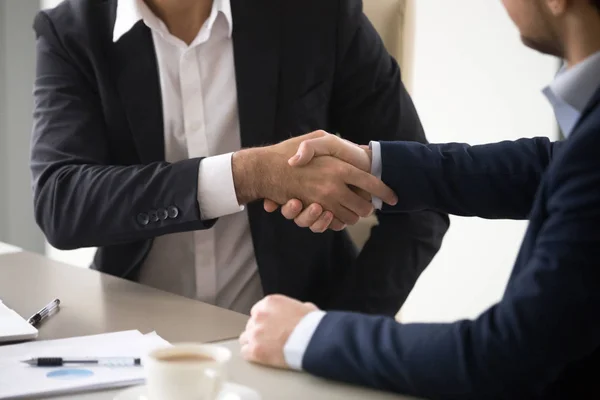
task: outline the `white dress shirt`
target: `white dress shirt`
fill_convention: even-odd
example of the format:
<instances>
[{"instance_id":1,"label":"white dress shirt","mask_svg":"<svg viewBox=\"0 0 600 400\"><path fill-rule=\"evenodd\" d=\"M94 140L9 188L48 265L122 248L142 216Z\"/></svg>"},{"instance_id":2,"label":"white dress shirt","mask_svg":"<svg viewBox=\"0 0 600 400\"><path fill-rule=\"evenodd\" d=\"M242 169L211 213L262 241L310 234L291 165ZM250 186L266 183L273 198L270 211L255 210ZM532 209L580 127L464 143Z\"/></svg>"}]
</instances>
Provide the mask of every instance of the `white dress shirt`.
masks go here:
<instances>
[{"instance_id":1,"label":"white dress shirt","mask_svg":"<svg viewBox=\"0 0 600 400\"><path fill-rule=\"evenodd\" d=\"M119 0L112 41L117 41L141 20L151 31L158 64L163 109L165 161L172 162L198 157L205 157L200 164L198 178L198 202L203 219L220 218L212 229L166 235L154 239L153 245L140 271L140 282L164 290L247 314L254 303L264 297L256 262L247 212L238 204L233 181L231 161L233 151L240 150L241 146L232 37L233 21L229 0L215 0L210 15L190 45L170 34L167 27L147 6L142 0Z\"/></svg>"},{"instance_id":2,"label":"white dress shirt","mask_svg":"<svg viewBox=\"0 0 600 400\"><path fill-rule=\"evenodd\" d=\"M554 110L557 120L566 138L570 135L593 96L600 88L600 53L599 51L582 62L568 69L562 69L551 84L543 90ZM284 347L284 357L289 367L298 370L302 369L302 360L314 333L326 313L322 311L315 311L306 315L293 330ZM381 148L379 142L371 142L372 160L371 173L381 179L382 167ZM374 197L373 202L375 208L381 209L381 199L377 204Z\"/></svg>"}]
</instances>

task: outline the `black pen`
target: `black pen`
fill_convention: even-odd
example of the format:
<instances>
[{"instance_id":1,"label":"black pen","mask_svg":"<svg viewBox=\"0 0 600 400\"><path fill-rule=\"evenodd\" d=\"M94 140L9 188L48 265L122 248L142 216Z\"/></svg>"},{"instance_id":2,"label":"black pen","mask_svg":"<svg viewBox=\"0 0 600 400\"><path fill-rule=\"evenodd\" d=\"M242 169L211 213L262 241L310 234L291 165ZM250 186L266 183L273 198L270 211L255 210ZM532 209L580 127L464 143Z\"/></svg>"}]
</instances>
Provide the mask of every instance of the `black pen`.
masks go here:
<instances>
[{"instance_id":1,"label":"black pen","mask_svg":"<svg viewBox=\"0 0 600 400\"><path fill-rule=\"evenodd\" d=\"M72 359L57 357L39 357L21 361L31 366L44 367L51 367L62 366L66 364L83 364L88 365L90 364L100 366L116 367L137 366L141 365L141 358L123 357L106 357L94 358Z\"/></svg>"},{"instance_id":2,"label":"black pen","mask_svg":"<svg viewBox=\"0 0 600 400\"><path fill-rule=\"evenodd\" d=\"M27 320L32 325L36 325L49 316L56 310L57 310L60 304L60 299L55 299Z\"/></svg>"}]
</instances>

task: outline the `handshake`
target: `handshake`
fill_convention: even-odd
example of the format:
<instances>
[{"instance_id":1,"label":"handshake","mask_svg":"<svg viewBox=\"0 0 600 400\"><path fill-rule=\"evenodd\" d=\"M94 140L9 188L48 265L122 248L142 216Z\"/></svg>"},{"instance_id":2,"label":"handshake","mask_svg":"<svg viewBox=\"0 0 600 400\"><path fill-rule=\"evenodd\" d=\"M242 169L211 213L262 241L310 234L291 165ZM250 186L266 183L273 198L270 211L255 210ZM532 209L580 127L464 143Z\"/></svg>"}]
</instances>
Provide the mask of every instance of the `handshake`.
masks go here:
<instances>
[{"instance_id":1,"label":"handshake","mask_svg":"<svg viewBox=\"0 0 600 400\"><path fill-rule=\"evenodd\" d=\"M398 202L394 192L381 181L370 173L372 155L368 147L360 146L323 131L317 131L266 147L245 149L235 153L232 159L233 178L238 202L243 205L255 200L264 199L264 207L267 212L274 212L282 205L282 213L286 218L294 220L298 226L309 227L313 232L320 233L328 229L341 230L358 222L359 218L371 215L373 211L372 196L380 197L384 203L394 205Z\"/></svg>"}]
</instances>

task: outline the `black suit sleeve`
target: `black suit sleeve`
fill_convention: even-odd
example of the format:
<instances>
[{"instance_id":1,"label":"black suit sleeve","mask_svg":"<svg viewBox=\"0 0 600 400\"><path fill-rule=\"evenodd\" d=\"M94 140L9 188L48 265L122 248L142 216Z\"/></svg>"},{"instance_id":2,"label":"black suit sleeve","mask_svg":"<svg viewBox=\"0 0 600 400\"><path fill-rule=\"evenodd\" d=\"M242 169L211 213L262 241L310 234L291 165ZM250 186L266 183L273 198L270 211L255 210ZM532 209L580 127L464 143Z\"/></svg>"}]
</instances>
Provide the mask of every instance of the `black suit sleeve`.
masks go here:
<instances>
[{"instance_id":1,"label":"black suit sleeve","mask_svg":"<svg viewBox=\"0 0 600 400\"><path fill-rule=\"evenodd\" d=\"M34 123L32 137L31 166L33 182L35 218L51 244L62 249L116 244L151 238L160 235L174 232L210 228L215 221L202 221L197 200L198 170L200 159L191 159L175 163L158 162L146 165L113 165L108 150L105 126L97 90L83 74L63 46L52 23L44 13L40 13L34 22L37 38L37 62L34 95Z\"/></svg>"},{"instance_id":2,"label":"black suit sleeve","mask_svg":"<svg viewBox=\"0 0 600 400\"><path fill-rule=\"evenodd\" d=\"M397 142L381 142L383 181L399 194L399 202L395 207L385 206L384 213L399 210L403 212L433 209L461 216L473 216L492 219L527 219L542 176L554 154L565 142L552 143L546 138L533 138L475 146L457 143L424 145L419 143Z\"/></svg>"},{"instance_id":3,"label":"black suit sleeve","mask_svg":"<svg viewBox=\"0 0 600 400\"><path fill-rule=\"evenodd\" d=\"M338 46L336 75L333 91L332 113L334 126L343 137L358 144L367 144L372 140L397 140L426 142L423 129L411 99L401 81L400 70L397 63L386 50L378 34L362 11L362 0L339 0ZM378 214L378 225L372 230L370 238L357 259L356 272L340 287L332 306L364 312L395 315L413 287L418 277L440 248L442 239L449 226L449 218L440 212L427 210L413 213Z\"/></svg>"}]
</instances>

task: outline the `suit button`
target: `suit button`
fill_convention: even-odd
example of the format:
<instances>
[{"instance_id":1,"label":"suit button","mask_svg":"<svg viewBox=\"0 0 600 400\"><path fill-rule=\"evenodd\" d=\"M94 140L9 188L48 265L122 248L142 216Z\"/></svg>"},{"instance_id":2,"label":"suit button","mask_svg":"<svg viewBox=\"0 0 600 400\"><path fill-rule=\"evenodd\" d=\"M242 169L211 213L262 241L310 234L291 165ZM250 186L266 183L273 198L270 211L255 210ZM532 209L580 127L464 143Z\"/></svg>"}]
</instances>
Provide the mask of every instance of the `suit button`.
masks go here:
<instances>
[{"instance_id":1,"label":"suit button","mask_svg":"<svg viewBox=\"0 0 600 400\"><path fill-rule=\"evenodd\" d=\"M170 218L174 219L178 217L179 213L179 209L177 207L173 206L169 206L167 209L169 218Z\"/></svg>"},{"instance_id":2,"label":"suit button","mask_svg":"<svg viewBox=\"0 0 600 400\"><path fill-rule=\"evenodd\" d=\"M156 210L153 210L149 212L149 217L150 221L154 223L158 222L159 218Z\"/></svg>"},{"instance_id":3,"label":"suit button","mask_svg":"<svg viewBox=\"0 0 600 400\"><path fill-rule=\"evenodd\" d=\"M166 209L162 208L161 208L157 210L157 215L160 220L166 220L168 217L168 213Z\"/></svg>"},{"instance_id":4,"label":"suit button","mask_svg":"<svg viewBox=\"0 0 600 400\"><path fill-rule=\"evenodd\" d=\"M148 225L150 219L148 214L144 213L140 213L137 217L137 220L140 225L144 226Z\"/></svg>"}]
</instances>

